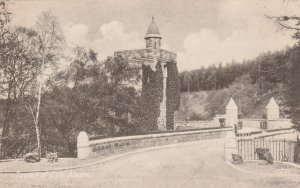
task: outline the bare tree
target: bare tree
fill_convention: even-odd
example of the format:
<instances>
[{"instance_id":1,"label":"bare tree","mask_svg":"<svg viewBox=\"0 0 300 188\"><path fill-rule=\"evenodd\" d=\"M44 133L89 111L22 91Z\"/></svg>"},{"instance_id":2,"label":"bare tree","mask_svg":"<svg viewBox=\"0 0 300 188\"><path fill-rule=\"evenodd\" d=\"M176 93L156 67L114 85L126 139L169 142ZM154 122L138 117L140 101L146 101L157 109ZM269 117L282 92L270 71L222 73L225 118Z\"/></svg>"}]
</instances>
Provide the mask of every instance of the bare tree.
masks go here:
<instances>
[{"instance_id":1,"label":"bare tree","mask_svg":"<svg viewBox=\"0 0 300 188\"><path fill-rule=\"evenodd\" d=\"M268 18L274 20L277 25L282 29L289 30L294 32L292 36L292 38L296 39L300 45L300 17L298 16L265 16Z\"/></svg>"}]
</instances>

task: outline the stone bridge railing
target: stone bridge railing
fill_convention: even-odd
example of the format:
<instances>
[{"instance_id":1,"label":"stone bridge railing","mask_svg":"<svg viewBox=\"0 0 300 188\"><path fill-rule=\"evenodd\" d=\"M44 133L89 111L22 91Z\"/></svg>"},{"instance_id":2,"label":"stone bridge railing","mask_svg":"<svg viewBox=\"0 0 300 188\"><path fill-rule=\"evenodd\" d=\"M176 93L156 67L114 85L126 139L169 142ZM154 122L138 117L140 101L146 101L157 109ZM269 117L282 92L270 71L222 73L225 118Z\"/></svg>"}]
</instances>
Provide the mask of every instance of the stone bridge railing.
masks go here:
<instances>
[{"instance_id":1,"label":"stone bridge railing","mask_svg":"<svg viewBox=\"0 0 300 188\"><path fill-rule=\"evenodd\" d=\"M150 147L185 142L210 139L225 137L228 131L232 131L232 128L225 127L225 128L212 129L206 130L199 130L179 132L142 135L131 136L110 138L95 140L90 141L88 135L84 132L80 132L77 141L77 158L82 159L90 158L106 154L123 151L135 149L140 148Z\"/></svg>"}]
</instances>

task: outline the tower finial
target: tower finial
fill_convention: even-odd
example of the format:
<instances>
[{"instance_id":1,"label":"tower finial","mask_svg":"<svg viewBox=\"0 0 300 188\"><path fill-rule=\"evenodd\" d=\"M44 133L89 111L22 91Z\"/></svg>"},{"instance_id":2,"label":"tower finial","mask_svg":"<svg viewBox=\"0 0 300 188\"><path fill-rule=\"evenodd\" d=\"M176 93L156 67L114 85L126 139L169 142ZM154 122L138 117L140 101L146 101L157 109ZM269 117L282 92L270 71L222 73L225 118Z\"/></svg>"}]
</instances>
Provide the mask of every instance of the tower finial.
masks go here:
<instances>
[{"instance_id":1,"label":"tower finial","mask_svg":"<svg viewBox=\"0 0 300 188\"><path fill-rule=\"evenodd\" d=\"M145 39L150 38L158 38L162 39L161 38L158 27L157 26L155 22L154 16L152 16L152 21L149 26L146 34Z\"/></svg>"}]
</instances>

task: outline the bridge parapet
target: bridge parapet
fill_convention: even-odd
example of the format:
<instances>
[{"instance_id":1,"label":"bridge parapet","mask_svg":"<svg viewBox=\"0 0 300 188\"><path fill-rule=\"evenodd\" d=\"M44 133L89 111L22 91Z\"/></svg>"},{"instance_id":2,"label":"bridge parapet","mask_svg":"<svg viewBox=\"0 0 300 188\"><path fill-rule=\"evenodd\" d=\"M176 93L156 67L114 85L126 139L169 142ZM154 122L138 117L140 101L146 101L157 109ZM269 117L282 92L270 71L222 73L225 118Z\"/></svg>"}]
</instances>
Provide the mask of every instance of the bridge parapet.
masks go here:
<instances>
[{"instance_id":1,"label":"bridge parapet","mask_svg":"<svg viewBox=\"0 0 300 188\"><path fill-rule=\"evenodd\" d=\"M141 148L172 144L192 141L219 138L225 137L228 131L232 131L232 128L219 128L217 129L188 131L169 133L154 134L142 135L131 136L110 138L88 141L87 145L86 139L86 135L82 132L78 135L77 149L78 155L77 153L78 158L83 159L90 158L103 155L112 153L119 152Z\"/></svg>"}]
</instances>

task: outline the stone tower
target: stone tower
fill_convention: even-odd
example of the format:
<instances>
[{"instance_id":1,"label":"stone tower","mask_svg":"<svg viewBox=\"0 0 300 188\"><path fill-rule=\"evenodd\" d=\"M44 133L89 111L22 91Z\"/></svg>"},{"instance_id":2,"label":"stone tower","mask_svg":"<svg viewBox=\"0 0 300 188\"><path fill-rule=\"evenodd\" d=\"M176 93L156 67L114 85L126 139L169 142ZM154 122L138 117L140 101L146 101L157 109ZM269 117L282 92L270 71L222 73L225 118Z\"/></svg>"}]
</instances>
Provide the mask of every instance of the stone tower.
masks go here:
<instances>
[{"instance_id":1,"label":"stone tower","mask_svg":"<svg viewBox=\"0 0 300 188\"><path fill-rule=\"evenodd\" d=\"M160 34L159 29L155 22L154 17L152 17L152 20L149 26L145 36L146 48L144 49L133 50L119 51L114 53L114 57L120 57L128 61L136 66L139 66L142 70L142 65L149 66L154 72L157 63L160 62L161 64L163 75L163 97L162 101L160 105L160 114L157 120L158 130L166 130L166 90L168 74L167 67L167 62L176 62L176 54L165 50L161 49L161 40L162 38ZM142 89L141 81L138 85L137 83L138 89Z\"/></svg>"},{"instance_id":2,"label":"stone tower","mask_svg":"<svg viewBox=\"0 0 300 188\"><path fill-rule=\"evenodd\" d=\"M279 107L274 98L272 97L269 102L267 106L266 107L266 115L268 120L272 120L279 119Z\"/></svg>"},{"instance_id":3,"label":"stone tower","mask_svg":"<svg viewBox=\"0 0 300 188\"><path fill-rule=\"evenodd\" d=\"M152 21L148 28L146 35L144 39L146 40L146 49L157 50L159 50L161 45L161 41L162 37L161 38L160 33L158 27L155 23L154 17L152 17Z\"/></svg>"}]
</instances>

